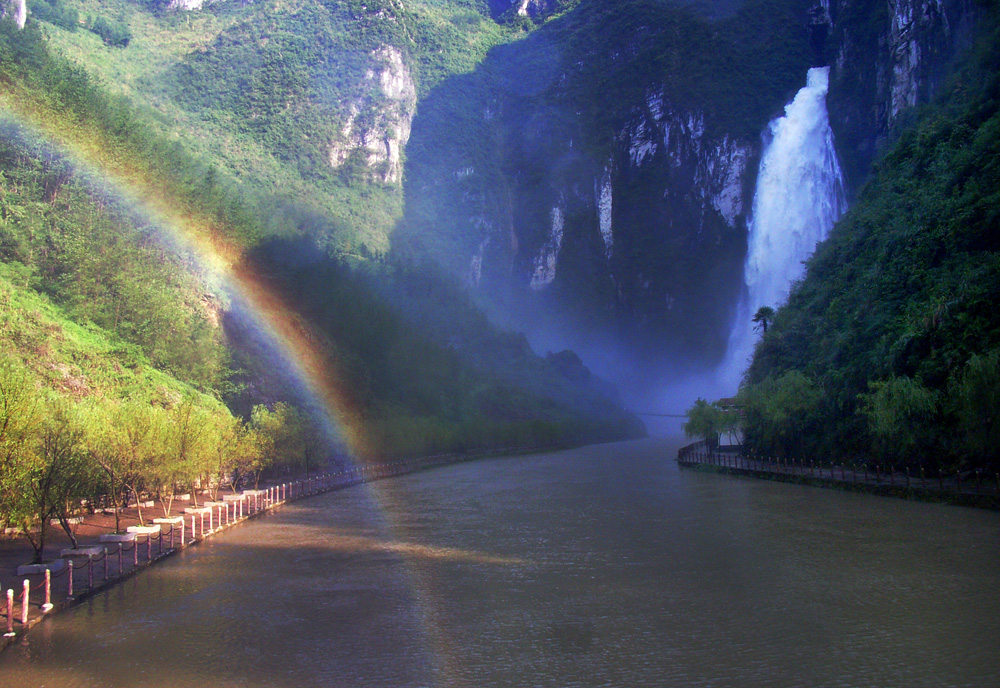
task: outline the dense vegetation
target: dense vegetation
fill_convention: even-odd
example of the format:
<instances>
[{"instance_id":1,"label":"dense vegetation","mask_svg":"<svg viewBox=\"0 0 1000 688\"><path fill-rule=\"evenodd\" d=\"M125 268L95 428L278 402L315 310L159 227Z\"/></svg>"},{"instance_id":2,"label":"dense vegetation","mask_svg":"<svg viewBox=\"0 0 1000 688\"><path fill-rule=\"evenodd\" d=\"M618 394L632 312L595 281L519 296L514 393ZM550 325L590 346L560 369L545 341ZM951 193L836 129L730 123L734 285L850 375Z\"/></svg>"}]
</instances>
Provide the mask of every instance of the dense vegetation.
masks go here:
<instances>
[{"instance_id":1,"label":"dense vegetation","mask_svg":"<svg viewBox=\"0 0 1000 688\"><path fill-rule=\"evenodd\" d=\"M317 411L275 363L273 348L236 311L232 286L248 273L278 296L320 357L342 376L344 403L360 428L356 460L464 450L609 439L642 433L641 424L621 409L569 351L539 359L519 337L494 330L459 292L434 275L378 262L355 266L331 257L313 230L323 219L290 206L273 206L165 136L125 99L109 95L82 70L52 53L36 21L19 32L11 22L0 20L0 99L5 113L0 144L0 342L0 521L30 533L40 553L50 518L64 518L79 499L103 496L119 507L129 494L154 493L164 497L191 486L259 479L262 471L311 469L332 459L335 449L315 421ZM435 322L476 335L462 342L432 335ZM421 307L421 326L400 311L408 304ZM211 248L189 249L184 241Z\"/></svg>"},{"instance_id":2,"label":"dense vegetation","mask_svg":"<svg viewBox=\"0 0 1000 688\"><path fill-rule=\"evenodd\" d=\"M808 271L759 343L741 393L747 420L747 442L752 451L840 461L844 456L876 460L882 464L970 469L1000 467L1000 320L996 307L1000 293L1000 27L995 6L989 9L982 40L934 103L924 108L876 166L857 203L808 263Z\"/></svg>"},{"instance_id":3,"label":"dense vegetation","mask_svg":"<svg viewBox=\"0 0 1000 688\"><path fill-rule=\"evenodd\" d=\"M447 76L471 70L488 49L515 31L490 20L483 4L475 0L344 2L314 0L292 4L277 2L215 2L194 13L168 9L168 2L131 0L83 1L80 10L127 26L133 38L127 49L110 50L90 33L48 30L53 44L102 79L110 90L129 95L153 112L152 125L169 136L177 136L273 204L309 214L313 232L338 254L365 258L386 253L390 246L390 237L402 213L402 191L366 166L363 154L355 153L336 169L330 165L331 147L347 143L344 126L353 121L355 137L363 127L369 139L377 139L390 124L378 116L387 101L373 76L384 64L382 49L390 45L399 52L419 96Z\"/></svg>"}]
</instances>

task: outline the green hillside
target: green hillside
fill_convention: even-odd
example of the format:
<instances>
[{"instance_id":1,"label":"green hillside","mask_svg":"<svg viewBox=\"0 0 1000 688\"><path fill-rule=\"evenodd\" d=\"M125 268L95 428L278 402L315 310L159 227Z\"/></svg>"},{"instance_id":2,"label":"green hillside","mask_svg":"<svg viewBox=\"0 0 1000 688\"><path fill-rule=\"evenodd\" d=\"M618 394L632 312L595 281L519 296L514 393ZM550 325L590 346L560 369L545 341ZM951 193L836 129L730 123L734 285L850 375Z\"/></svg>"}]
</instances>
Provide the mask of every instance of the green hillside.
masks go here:
<instances>
[{"instance_id":1,"label":"green hillside","mask_svg":"<svg viewBox=\"0 0 1000 688\"><path fill-rule=\"evenodd\" d=\"M845 457L873 457L884 464L997 469L1000 443L1000 319L996 305L1000 296L1000 38L995 5L990 7L983 36L967 61L931 106L924 107L877 164L857 203L808 263L808 274L778 314L756 351L741 394L747 404L749 443L754 450L838 461Z\"/></svg>"},{"instance_id":2,"label":"green hillside","mask_svg":"<svg viewBox=\"0 0 1000 688\"><path fill-rule=\"evenodd\" d=\"M375 288L396 268L384 264L371 277L333 257L317 242L310 215L276 211L265 200L162 134L124 99L109 95L84 72L51 53L35 22L20 31L5 21L0 28L1 99L9 114L0 153L4 186L0 246L4 263L23 278L18 287L57 302L65 319L96 328L145 357L155 367L227 403L243 420L250 420L256 405L292 402L309 412L308 403L290 379L273 379L274 353L239 313L239 308L265 308L261 299L238 305L255 287L267 288L314 354L341 374L361 451L388 457L473 448L608 438L642 432L634 419L623 413L604 389L587 392L582 384L563 394L559 366L545 362L523 347L497 358L507 335L489 328L467 299L450 298L421 324L429 329L435 320L463 323L481 332L475 346L465 346L465 361L452 352L448 342L427 337ZM447 294L447 283L427 276L423 289ZM472 364L479 358L493 362L489 372ZM531 362L531 376L519 372L524 360ZM497 394L508 401L499 405L491 401Z\"/></svg>"},{"instance_id":3,"label":"green hillside","mask_svg":"<svg viewBox=\"0 0 1000 688\"><path fill-rule=\"evenodd\" d=\"M378 63L376 52L387 45L399 50L420 97L448 75L471 71L490 47L504 40L515 30L491 21L483 4L470 0L407 2L300 2L212 3L196 13L165 9L165 3L118 0L107 2L60 0L87 22L102 16L127 26L132 38L126 47L110 47L93 31L68 29L44 22L53 46L97 77L109 91L130 97L134 104L147 110L160 133L184 142L191 152L239 178L272 204L313 217L314 229L336 253L367 256L388 251L392 230L403 212L400 186L368 178L362 161L353 158L337 170L329 166L330 144L343 138L342 131L354 108L370 120L385 103L366 76Z\"/></svg>"}]
</instances>

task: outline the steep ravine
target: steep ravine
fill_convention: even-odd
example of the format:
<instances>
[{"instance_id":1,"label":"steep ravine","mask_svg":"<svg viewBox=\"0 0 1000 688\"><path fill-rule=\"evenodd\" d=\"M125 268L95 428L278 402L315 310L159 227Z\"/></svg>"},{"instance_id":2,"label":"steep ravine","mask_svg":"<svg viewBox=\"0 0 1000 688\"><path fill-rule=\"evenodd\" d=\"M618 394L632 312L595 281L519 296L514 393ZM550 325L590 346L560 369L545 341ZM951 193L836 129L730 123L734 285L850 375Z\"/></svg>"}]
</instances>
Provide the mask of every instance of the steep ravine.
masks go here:
<instances>
[{"instance_id":1,"label":"steep ravine","mask_svg":"<svg viewBox=\"0 0 1000 688\"><path fill-rule=\"evenodd\" d=\"M419 104L408 153L405 218L396 245L433 254L503 318L534 333L536 343L563 342L580 350L613 344L622 358L647 363L675 353L706 368L723 356L734 310L742 290L748 223L765 127L800 86L807 67L830 65L829 117L849 196L858 188L880 144L913 106L927 100L974 29L976 9L966 0L904 0L888 3L846 0L745 7L734 22L710 24L699 18L632 3L630 21L594 21L601 13L586 4L548 23L526 39L494 51L476 73L450 80ZM762 65L749 58L753 50L787 45L784 56ZM771 12L767 35L760 35L761 12Z\"/></svg>"}]
</instances>

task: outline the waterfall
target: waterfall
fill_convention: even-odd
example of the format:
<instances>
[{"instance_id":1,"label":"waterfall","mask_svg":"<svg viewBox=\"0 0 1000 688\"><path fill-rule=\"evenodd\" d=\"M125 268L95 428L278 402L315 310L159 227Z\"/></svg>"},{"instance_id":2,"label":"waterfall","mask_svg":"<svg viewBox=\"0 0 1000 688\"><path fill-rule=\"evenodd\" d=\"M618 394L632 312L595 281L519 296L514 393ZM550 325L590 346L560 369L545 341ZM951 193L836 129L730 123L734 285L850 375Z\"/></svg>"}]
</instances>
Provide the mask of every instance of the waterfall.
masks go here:
<instances>
[{"instance_id":1,"label":"waterfall","mask_svg":"<svg viewBox=\"0 0 1000 688\"><path fill-rule=\"evenodd\" d=\"M804 262L826 236L845 208L842 176L836 156L826 107L829 67L809 69L806 84L786 107L784 116L771 120L765 133L766 144L761 159L748 230L748 250L745 265L745 290L734 319L726 358L720 369L720 382L731 389L737 385L748 363L758 336L751 319L761 306L776 308L786 301L792 284L804 275Z\"/></svg>"}]
</instances>

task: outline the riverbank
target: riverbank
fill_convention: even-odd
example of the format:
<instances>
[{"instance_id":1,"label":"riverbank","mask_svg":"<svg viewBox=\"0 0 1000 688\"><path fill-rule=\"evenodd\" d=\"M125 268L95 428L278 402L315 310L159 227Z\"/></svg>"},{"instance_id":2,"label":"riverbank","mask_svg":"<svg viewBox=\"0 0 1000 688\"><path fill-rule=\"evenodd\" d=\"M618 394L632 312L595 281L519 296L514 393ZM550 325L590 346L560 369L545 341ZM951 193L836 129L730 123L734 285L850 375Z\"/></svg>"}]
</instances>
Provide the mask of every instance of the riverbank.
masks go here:
<instances>
[{"instance_id":1,"label":"riverbank","mask_svg":"<svg viewBox=\"0 0 1000 688\"><path fill-rule=\"evenodd\" d=\"M136 575L151 566L188 547L193 546L233 526L263 515L287 502L425 467L407 463L375 466L319 475L271 485L237 494L221 491L214 493L215 500L204 500L197 507L191 499L175 500L170 511L175 516L155 516L164 513L163 505L154 501L143 506L145 523L162 522L151 525L139 525L138 507L134 504L120 515L121 534L115 534L114 514L97 513L79 517L74 526L79 547L73 548L67 535L59 528L59 537L51 539L46 551L57 550L61 556L39 565L29 565L35 552L23 536L0 542L0 582L17 581L17 586L3 585L6 595L0 610L0 625L5 633L0 638L0 652L23 637L28 630L48 616L79 603Z\"/></svg>"},{"instance_id":2,"label":"riverbank","mask_svg":"<svg viewBox=\"0 0 1000 688\"><path fill-rule=\"evenodd\" d=\"M865 466L847 465L819 466L793 461L748 459L732 452L708 452L701 442L681 448L678 452L677 462L682 467L701 471L737 475L762 479L921 501L944 503L1000 511L1000 476L967 475L963 478L963 474L928 476L924 474L912 476L908 473L883 472L879 469L870 470Z\"/></svg>"},{"instance_id":3,"label":"riverbank","mask_svg":"<svg viewBox=\"0 0 1000 688\"><path fill-rule=\"evenodd\" d=\"M81 515L72 526L79 546L74 550L66 532L54 525L45 552L58 551L61 557L49 560L35 571L25 573L22 568L33 559L34 552L29 542L22 536L0 541L0 588L6 595L0 603L0 652L19 640L32 627L52 614L75 605L136 575L152 565L245 521L261 516L286 503L331 491L469 459L470 456L442 455L320 474L280 483L273 483L237 494L227 490L205 491L198 505L191 497L173 500L169 513L159 501L148 502L141 506L133 504L119 513L120 530L125 536L104 537L115 533L114 514L100 513ZM171 520L175 522L141 526L139 515L141 507L145 523Z\"/></svg>"},{"instance_id":4,"label":"riverbank","mask_svg":"<svg viewBox=\"0 0 1000 688\"><path fill-rule=\"evenodd\" d=\"M277 483L270 482L259 488L236 494L228 490L204 491L197 507L192 498L172 500L170 513L183 518L181 523L160 524L157 533L137 532L133 540L111 543L101 542L101 536L115 533L115 517L111 513L82 514L73 527L79 546L79 557L62 556L51 566L47 597L44 572L18 574L18 569L33 559L34 551L23 535L0 540L0 595L14 596L9 605L6 597L0 600L0 652L23 637L28 630L48 616L75 605L136 575L151 566L188 547L195 545L231 527L261 516L286 503L332 491L441 466L482 458L548 451L567 447L518 447L500 450L438 455L319 474ZM146 523L167 518L162 504L155 501L141 507L134 504L120 512L120 532L139 526L139 507ZM57 551L61 554L73 545L60 526L52 526L45 552ZM88 550L96 547L104 551L95 553Z\"/></svg>"}]
</instances>

